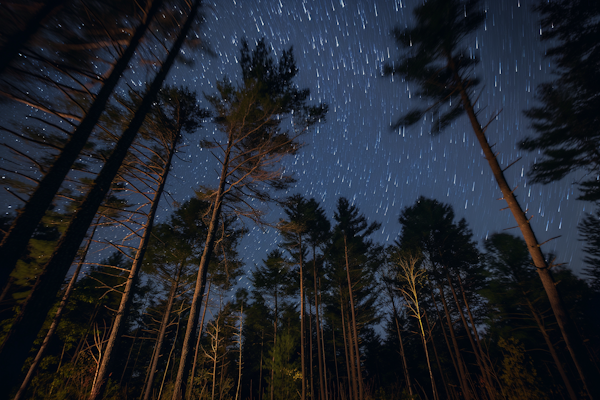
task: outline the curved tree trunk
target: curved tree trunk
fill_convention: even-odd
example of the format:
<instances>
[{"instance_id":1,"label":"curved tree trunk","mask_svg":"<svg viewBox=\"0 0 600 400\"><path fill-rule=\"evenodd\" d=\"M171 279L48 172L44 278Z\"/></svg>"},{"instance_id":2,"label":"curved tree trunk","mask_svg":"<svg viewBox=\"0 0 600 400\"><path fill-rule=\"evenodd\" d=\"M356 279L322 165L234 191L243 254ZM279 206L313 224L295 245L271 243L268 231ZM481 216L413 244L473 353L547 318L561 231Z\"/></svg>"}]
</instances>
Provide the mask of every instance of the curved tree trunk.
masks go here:
<instances>
[{"instance_id":1,"label":"curved tree trunk","mask_svg":"<svg viewBox=\"0 0 600 400\"><path fill-rule=\"evenodd\" d=\"M111 73L102 86L84 118L75 130L50 168L26 203L19 211L9 230L0 243L0 257L3 261L0 271L0 288L4 287L18 260L26 250L29 240L51 203L82 149L83 149L106 106L110 97L114 91L121 76L125 72L152 20L162 4L162 0L154 0L142 24L137 27L127 47L115 65Z\"/></svg>"},{"instance_id":2,"label":"curved tree trunk","mask_svg":"<svg viewBox=\"0 0 600 400\"><path fill-rule=\"evenodd\" d=\"M152 361L149 371L143 399L145 400L149 400L151 396L152 388L154 381L154 377L162 350L163 343L170 317L181 274L183 269L183 263L182 261L177 271L176 279L172 282L171 291L170 289L167 305L161 323L160 329L158 333L157 340L153 354Z\"/></svg>"}]
</instances>

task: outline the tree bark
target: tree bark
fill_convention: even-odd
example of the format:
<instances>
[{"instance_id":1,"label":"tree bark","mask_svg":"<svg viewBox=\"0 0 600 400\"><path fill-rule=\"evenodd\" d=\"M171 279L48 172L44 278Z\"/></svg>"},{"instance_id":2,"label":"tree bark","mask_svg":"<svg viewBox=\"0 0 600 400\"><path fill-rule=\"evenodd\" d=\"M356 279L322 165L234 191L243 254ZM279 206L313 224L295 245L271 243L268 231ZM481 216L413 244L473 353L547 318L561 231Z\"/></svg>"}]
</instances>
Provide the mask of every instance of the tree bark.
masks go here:
<instances>
[{"instance_id":1,"label":"tree bark","mask_svg":"<svg viewBox=\"0 0 600 400\"><path fill-rule=\"evenodd\" d=\"M172 283L165 311L162 319L160 328L158 333L157 340L153 354L152 361L149 372L143 398L145 400L150 400L154 378L162 350L164 339L169 322L173 305L184 264L182 261L177 271L176 278Z\"/></svg>"},{"instance_id":2,"label":"tree bark","mask_svg":"<svg viewBox=\"0 0 600 400\"><path fill-rule=\"evenodd\" d=\"M448 386L446 382L446 380L444 376L444 371L442 368L435 343L433 339L433 332L429 322L428 317L426 312L424 312L424 315L427 327L431 340L432 346L440 374L446 395L446 398L450 398L448 390Z\"/></svg>"},{"instance_id":3,"label":"tree bark","mask_svg":"<svg viewBox=\"0 0 600 400\"><path fill-rule=\"evenodd\" d=\"M564 340L581 379L585 390L591 399L600 399L600 377L590 358L569 314L565 307L541 250L540 245L526 216L506 180L497 159L488 142L483 129L478 120L469 96L467 92L468 87L459 75L453 59L449 54L447 58L449 68L453 73L457 88L460 93L462 104L466 111L477 139L489 164L495 179L512 214L524 238L533 261L549 300Z\"/></svg>"},{"instance_id":4,"label":"tree bark","mask_svg":"<svg viewBox=\"0 0 600 400\"><path fill-rule=\"evenodd\" d=\"M446 275L457 309L462 321L468 338L474 353L479 368L482 374L485 385L489 398L493 400L495 397L495 395L492 384L487 374L487 370L479 352L479 349L476 344L471 333L469 324L466 320L454 288L452 284L451 278L446 268L444 267L446 270Z\"/></svg>"},{"instance_id":5,"label":"tree bark","mask_svg":"<svg viewBox=\"0 0 600 400\"><path fill-rule=\"evenodd\" d=\"M464 366L460 352L452 322L450 315L449 309L443 291L442 285L438 282L438 289L440 293L440 296L444 310L452 341L455 353L456 361L458 368L460 372L461 382L465 399L471 399L471 393L469 389L469 385L467 379L467 373Z\"/></svg>"},{"instance_id":6,"label":"tree bark","mask_svg":"<svg viewBox=\"0 0 600 400\"><path fill-rule=\"evenodd\" d=\"M4 287L17 262L26 250L29 240L51 203L72 166L87 142L120 78L127 68L152 20L160 8L163 0L154 0L142 24L137 27L127 47L115 65L111 73L101 88L84 118L75 130L50 168L26 203L19 211L9 230L0 244L0 257L3 261L0 271L0 288Z\"/></svg>"},{"instance_id":7,"label":"tree bark","mask_svg":"<svg viewBox=\"0 0 600 400\"><path fill-rule=\"evenodd\" d=\"M349 400L358 400L358 390L356 386L356 381L354 377L353 364L353 359L348 342L348 337L346 333L346 329L345 324L343 300L341 284L340 287L340 291L342 326L342 331L344 342L344 347L346 366L347 370L348 384Z\"/></svg>"},{"instance_id":8,"label":"tree bark","mask_svg":"<svg viewBox=\"0 0 600 400\"><path fill-rule=\"evenodd\" d=\"M315 304L315 323L316 331L317 349L318 355L317 359L318 363L319 383L320 395L320 400L326 400L326 396L325 392L323 372L323 362L321 340L320 326L319 311L319 306L317 286L316 258L314 245L313 248L313 278L314 282Z\"/></svg>"},{"instance_id":9,"label":"tree bark","mask_svg":"<svg viewBox=\"0 0 600 400\"><path fill-rule=\"evenodd\" d=\"M491 363L488 363L487 356L484 351L482 346L473 316L471 312L469 304L467 300L462 280L459 273L456 274L458 280L461 291L461 294L471 323L475 338L478 349L482 359L483 364L486 369L487 378L491 386L493 384L492 380L492 376L496 376L495 375L492 370Z\"/></svg>"},{"instance_id":10,"label":"tree bark","mask_svg":"<svg viewBox=\"0 0 600 400\"><path fill-rule=\"evenodd\" d=\"M205 318L207 308L209 303L210 297L210 291L212 282L210 279L208 282L208 286L206 294L205 306L202 312L202 316L199 328L195 347L194 356L191 373L191 386L187 393L187 399L190 400L193 389L193 381L195 374L197 363L197 358L200 347L200 342L202 335Z\"/></svg>"},{"instance_id":11,"label":"tree bark","mask_svg":"<svg viewBox=\"0 0 600 400\"><path fill-rule=\"evenodd\" d=\"M307 295L308 313L308 318L309 324L308 328L309 338L309 349L310 371L310 398L315 400L314 391L314 360L313 356L312 323L311 302L310 295L311 294Z\"/></svg>"},{"instance_id":12,"label":"tree bark","mask_svg":"<svg viewBox=\"0 0 600 400\"><path fill-rule=\"evenodd\" d=\"M350 275L347 242L346 234L344 233L345 256L347 277L349 294L351 315L352 321L352 334L354 338L354 349L356 352L356 362L357 374L359 393L359 400L364 400L364 394L362 373L360 361L360 355L358 339L357 328L357 322L355 314L355 309L353 296L352 285Z\"/></svg>"},{"instance_id":13,"label":"tree bark","mask_svg":"<svg viewBox=\"0 0 600 400\"><path fill-rule=\"evenodd\" d=\"M218 189L216 195L206 240L200 263L189 316L183 343L178 371L172 396L172 400L180 400L184 397L190 366L190 355L192 347L192 341L197 328L198 318L200 310L199 303L203 297L208 270L208 266L213 253L218 223L220 217L229 163L233 142L230 137L228 142L222 167Z\"/></svg>"},{"instance_id":14,"label":"tree bark","mask_svg":"<svg viewBox=\"0 0 600 400\"><path fill-rule=\"evenodd\" d=\"M129 274L125 289L111 331L101 363L96 382L92 389L89 400L97 400L102 397L107 381L113 353L121 338L122 326L129 311L132 299L132 293L135 282L138 277L152 232L153 225L156 214L167 180L170 170L173 158L181 132L181 126L174 135L171 142L167 159L160 177L159 184L154 197L148 214L146 226L133 262ZM180 269L177 280L179 279Z\"/></svg>"},{"instance_id":15,"label":"tree bark","mask_svg":"<svg viewBox=\"0 0 600 400\"><path fill-rule=\"evenodd\" d=\"M436 301L434 290L428 278L428 285L430 289L432 298L436 311L440 325L447 348L450 355L453 366L458 378L461 388L463 392L463 397L466 399L470 399L470 393L467 386L464 384L463 380L464 380L460 369L459 369L457 361L455 357L445 329L443 319L437 305L437 299Z\"/></svg>"},{"instance_id":16,"label":"tree bark","mask_svg":"<svg viewBox=\"0 0 600 400\"><path fill-rule=\"evenodd\" d=\"M568 393L571 400L577 400L577 396L575 393L563 367L563 365L559 358L555 348L551 340L547 331L544 326L542 319L533 305L525 295L527 294L523 293L530 311L536 322L540 331L542 334L546 343L550 353L555 363L561 377L564 383Z\"/></svg>"},{"instance_id":17,"label":"tree bark","mask_svg":"<svg viewBox=\"0 0 600 400\"><path fill-rule=\"evenodd\" d=\"M305 354L305 338L304 315L304 306L305 298L304 300L303 268L302 241L301 236L302 235L298 234L299 244L300 263L299 267L300 281L300 321L301 329L301 363L302 385L301 400L306 400L306 377Z\"/></svg>"}]
</instances>

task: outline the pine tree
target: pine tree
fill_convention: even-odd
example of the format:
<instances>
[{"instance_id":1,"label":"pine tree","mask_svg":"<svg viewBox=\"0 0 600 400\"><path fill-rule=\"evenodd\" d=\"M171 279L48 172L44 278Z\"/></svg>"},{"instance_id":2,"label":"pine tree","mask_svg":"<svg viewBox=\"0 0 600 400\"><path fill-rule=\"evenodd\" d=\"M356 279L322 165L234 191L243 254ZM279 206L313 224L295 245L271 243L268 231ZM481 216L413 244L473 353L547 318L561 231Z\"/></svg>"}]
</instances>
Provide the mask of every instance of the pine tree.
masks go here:
<instances>
[{"instance_id":1,"label":"pine tree","mask_svg":"<svg viewBox=\"0 0 600 400\"><path fill-rule=\"evenodd\" d=\"M416 96L433 101L433 106L417 108L407 114L396 123L396 128L413 124L421 120L424 115L430 113L435 116L431 132L440 132L457 118L466 113L479 143L505 200L526 242L531 256L547 294L562 334L585 387L591 397L600 397L599 375L588 355L581 339L554 283L547 264L530 222L504 176L504 172L487 140L485 132L489 125L481 126L474 108L472 97L476 86L481 82L470 73L479 60L475 57L467 57L468 52L461 47L463 39L477 29L483 21L484 14L477 9L478 0L470 0L463 3L457 0L434 0L417 7L414 12L416 21L415 28L395 29L394 34L397 42L405 52L398 65L386 66L384 73L402 75L406 81L416 83L421 87ZM457 100L447 107L448 101L453 98Z\"/></svg>"},{"instance_id":2,"label":"pine tree","mask_svg":"<svg viewBox=\"0 0 600 400\"><path fill-rule=\"evenodd\" d=\"M224 141L205 142L204 145L219 149L223 152L217 156L222 167L217 188L209 192L208 199L213 203L206 242L201 260L185 335L177 377L172 400L179 400L184 397L191 359L191 350L200 311L199 302L203 295L208 269L223 208L231 208L236 213L260 220L261 214L259 210L251 206L250 199L266 202L272 201L271 190L287 188L292 181L291 177L280 170L279 162L284 157L295 153L300 145L299 136L324 117L326 106L311 106L307 105L309 90L299 90L293 83L297 70L291 48L283 53L277 65L263 39L252 52L247 42L243 41L240 62L242 69L243 83L237 88L227 80L217 83L218 95L206 96L214 111L215 122L225 137ZM289 124L289 128L284 127L284 121Z\"/></svg>"},{"instance_id":3,"label":"pine tree","mask_svg":"<svg viewBox=\"0 0 600 400\"><path fill-rule=\"evenodd\" d=\"M550 60L555 76L555 80L538 85L537 95L538 105L525 111L525 115L531 120L535 135L529 137L519 144L521 148L533 152L542 152L542 157L531 166L529 173L534 182L547 183L558 181L576 171L584 171L585 175L576 183L581 191L579 199L590 201L600 201L600 151L597 144L600 135L596 127L600 122L600 118L597 112L600 106L600 85L596 76L600 61L600 47L598 39L600 32L600 6L597 1L583 0L560 0L549 2L539 2L535 10L541 14L540 28L542 41L546 42L551 46L546 50L545 57Z\"/></svg>"}]
</instances>

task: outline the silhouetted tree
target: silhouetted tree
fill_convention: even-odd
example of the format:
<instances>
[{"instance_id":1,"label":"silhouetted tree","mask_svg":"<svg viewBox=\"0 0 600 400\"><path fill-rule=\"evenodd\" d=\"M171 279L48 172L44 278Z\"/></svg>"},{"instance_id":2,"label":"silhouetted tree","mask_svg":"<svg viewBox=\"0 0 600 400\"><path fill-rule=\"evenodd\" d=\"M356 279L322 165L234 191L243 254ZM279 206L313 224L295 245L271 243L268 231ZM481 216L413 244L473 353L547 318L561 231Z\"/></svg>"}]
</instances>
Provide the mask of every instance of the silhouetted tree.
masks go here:
<instances>
[{"instance_id":1,"label":"silhouetted tree","mask_svg":"<svg viewBox=\"0 0 600 400\"><path fill-rule=\"evenodd\" d=\"M325 116L326 106L311 106L307 105L309 90L299 90L293 83L293 79L298 72L291 49L283 52L278 64L272 57L265 43L262 39L251 52L247 42L243 41L240 61L243 83L237 88L226 79L217 84L218 95L206 96L214 111L215 122L225 137L224 141L205 142L204 145L219 149L223 152L217 157L222 167L217 188L208 192L212 207L206 242L201 260L182 349L178 373L172 399L179 400L184 397L191 357L191 351L200 311L199 302L203 295L209 263L213 252L216 233L224 206L233 208L234 212L259 220L261 211L251 206L250 199L266 202L273 200L270 190L287 188L293 179L281 171L279 161L284 157L295 153L300 145L299 136Z\"/></svg>"},{"instance_id":2,"label":"silhouetted tree","mask_svg":"<svg viewBox=\"0 0 600 400\"><path fill-rule=\"evenodd\" d=\"M432 132L439 132L457 118L466 113L479 143L505 200L527 244L528 249L546 291L563 337L588 393L593 397L600 397L600 378L587 353L580 337L556 287L531 225L504 176L504 172L485 136L486 127L480 125L471 97L480 80L470 73L479 60L475 57L468 57L469 52L461 47L463 39L477 29L484 21L484 13L477 9L479 1L437 0L427 2L414 9L416 23L413 28L397 29L393 32L397 42L405 52L399 63L393 66L387 65L384 72L390 74L399 74L408 82L413 82L420 86L417 97L433 101L433 106L418 108L408 113L396 123L395 127L410 125L420 121L425 114L432 113L435 117L432 127ZM446 106L453 97L458 100Z\"/></svg>"},{"instance_id":3,"label":"silhouetted tree","mask_svg":"<svg viewBox=\"0 0 600 400\"><path fill-rule=\"evenodd\" d=\"M521 148L530 151L540 152L544 155L532 165L529 174L535 182L548 183L560 180L574 171L584 171L585 175L578 183L581 193L579 199L591 201L600 200L600 182L597 177L600 172L600 150L597 145L600 137L597 127L600 122L600 116L597 111L600 107L600 84L597 78L597 72L600 65L600 4L592 0L560 0L549 2L540 1L534 10L541 14L541 40L550 45L545 54L553 66L554 80L538 85L537 98L540 104L525 111L525 115L531 120L535 135L527 138L520 144Z\"/></svg>"}]
</instances>

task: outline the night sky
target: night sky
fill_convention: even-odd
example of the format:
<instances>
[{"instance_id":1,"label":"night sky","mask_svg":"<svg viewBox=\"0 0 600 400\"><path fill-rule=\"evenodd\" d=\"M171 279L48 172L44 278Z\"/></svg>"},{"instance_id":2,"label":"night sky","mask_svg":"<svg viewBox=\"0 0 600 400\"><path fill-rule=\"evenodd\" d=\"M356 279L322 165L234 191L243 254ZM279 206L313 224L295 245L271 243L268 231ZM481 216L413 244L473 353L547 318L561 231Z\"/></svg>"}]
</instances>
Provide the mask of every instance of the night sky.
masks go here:
<instances>
[{"instance_id":1,"label":"night sky","mask_svg":"<svg viewBox=\"0 0 600 400\"><path fill-rule=\"evenodd\" d=\"M479 244L488 235L516 225L504 201L497 201L501 196L465 115L438 136L429 135L427 122L404 130L392 131L390 126L401 114L420 102L412 94L416 89L398 78L382 77L382 64L398 59L400 53L390 34L394 26L405 27L412 25L412 8L421 1L285 0L214 0L205 2L206 23L201 31L201 36L218 56L213 57L200 53L185 54L195 59L194 66L179 65L170 72L170 84L186 85L200 93L215 93L215 82L225 76L238 83L241 69L237 63L242 37L252 44L263 36L278 58L283 50L293 46L299 72L296 82L299 87L311 89L311 103L324 102L330 106L326 121L304 135L306 145L297 156L286 160L286 168L294 172L298 182L287 194L299 193L320 200L331 220L338 196L346 196L371 222L380 221L383 228L372 237L382 243L392 243L402 229L397 220L402 208L413 204L420 195L451 204L458 218L465 217ZM573 175L551 185L530 184L526 174L537 155L519 151L518 142L533 133L522 111L534 104L534 92L540 83L550 80L552 67L543 57L547 43L542 43L538 15L530 10L533 1L497 0L480 2L486 13L486 22L465 44L481 61L474 71L482 80L482 93L476 106L483 126L496 111L503 111L490 126L487 135L503 167L523 157L506 172L509 185L518 185L517 198L533 217L532 224L539 242L562 235L542 248L545 253L556 252L558 262L566 262L577 272L583 267L577 224L587 211L591 211L591 204L575 200L577 193ZM189 135L169 178L168 189L173 199L184 202L198 185L216 185L218 177L213 157L198 145L202 136L216 134L214 125L208 124L195 135ZM261 229L250 225L250 232L239 251L248 267L261 262L280 239L273 228ZM171 211L170 198L164 197L159 220L164 221ZM267 221L276 222L283 214L274 205ZM521 235L517 228L508 232Z\"/></svg>"},{"instance_id":2,"label":"night sky","mask_svg":"<svg viewBox=\"0 0 600 400\"><path fill-rule=\"evenodd\" d=\"M488 235L516 225L504 201L497 201L501 196L465 115L438 136L429 135L427 122L405 130L391 131L390 124L405 111L420 102L410 94L416 89L397 78L381 76L382 65L397 59L400 53L390 34L393 27L411 26L413 1L272 1L225 0L210 2L203 34L218 57L197 55L194 68L181 66L172 73L173 81L201 92L213 93L216 79L226 75L235 82L241 72L237 62L241 39L245 37L251 42L264 37L278 57L285 48L293 46L299 72L297 85L311 89L312 101L329 103L327 121L304 136L307 146L285 165L295 173L298 183L289 193L300 193L321 201L331 219L338 196L346 196L372 221L382 222L382 229L373 238L383 243L391 243L400 232L398 214L402 208L413 204L420 195L451 204L458 218L465 217L479 243ZM483 91L477 105L482 125L498 110L503 111L487 130L488 141L493 144L503 167L523 157L505 173L510 184L519 186L515 193L522 205L533 215L532 223L539 242L561 235L543 247L544 252L556 252L558 262L567 262L576 272L582 269L581 243L578 239L577 224L591 205L578 200L573 175L551 185L530 184L526 174L537 155L518 150L518 141L533 133L522 111L533 104L537 85L551 78L552 64L543 58L546 43L542 43L538 14L531 11L531 1L505 0L481 2L486 12L486 23L465 44L482 61L475 71L482 79ZM195 137L188 137L188 145L170 180L170 190L176 199L184 199L190 195L190 183L209 184L216 181L218 175L209 160L208 151L199 149ZM260 262L278 239L273 229L253 228L240 251L249 266ZM268 217L271 222L276 221L282 213L274 209ZM215 128L209 125L199 135L211 134ZM508 232L521 235L517 228Z\"/></svg>"}]
</instances>

